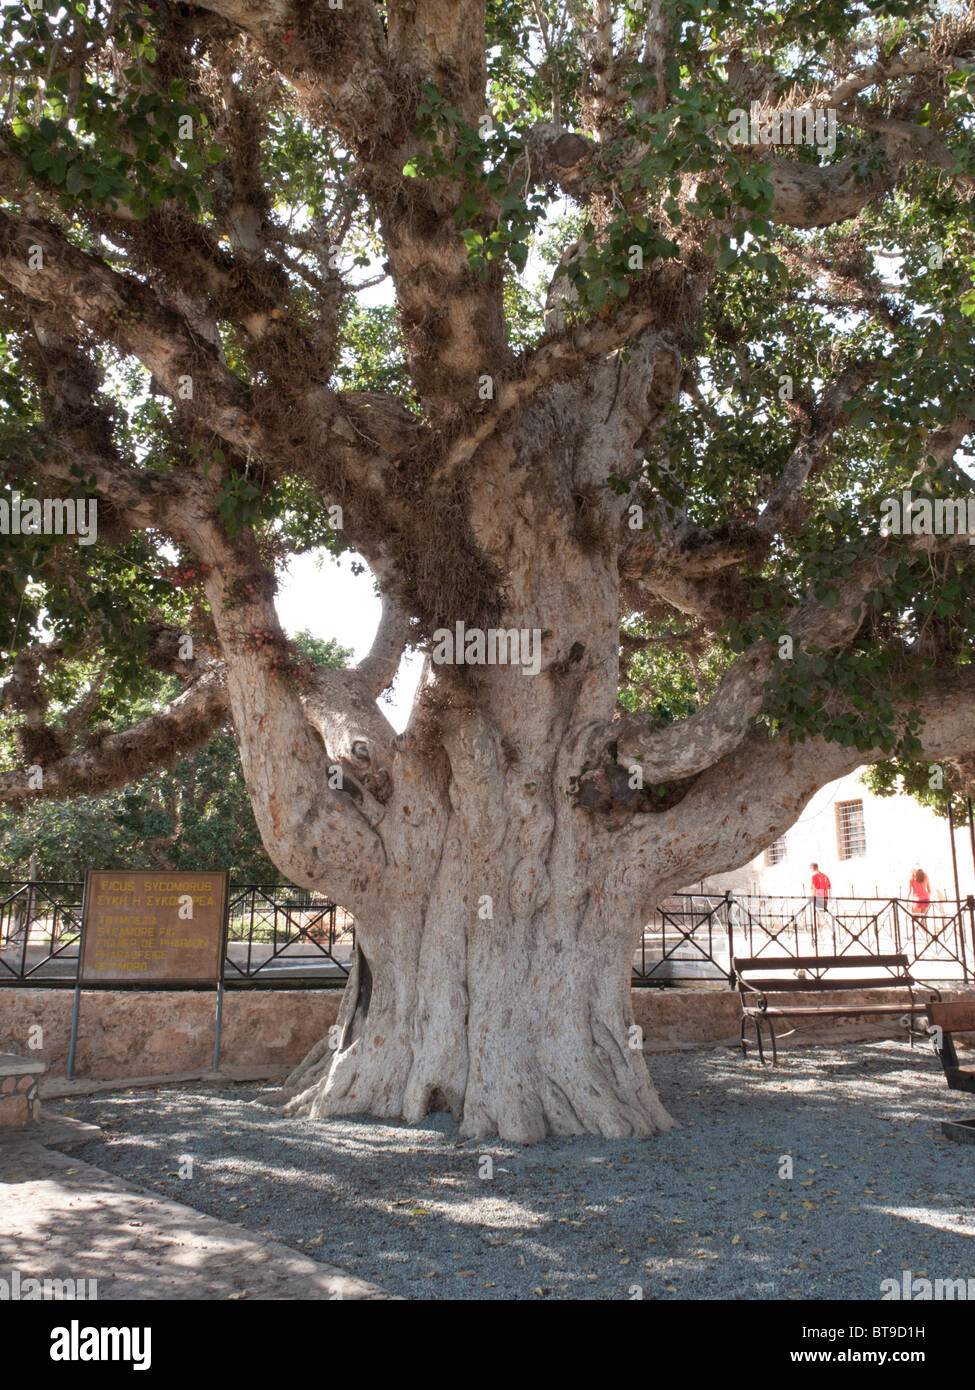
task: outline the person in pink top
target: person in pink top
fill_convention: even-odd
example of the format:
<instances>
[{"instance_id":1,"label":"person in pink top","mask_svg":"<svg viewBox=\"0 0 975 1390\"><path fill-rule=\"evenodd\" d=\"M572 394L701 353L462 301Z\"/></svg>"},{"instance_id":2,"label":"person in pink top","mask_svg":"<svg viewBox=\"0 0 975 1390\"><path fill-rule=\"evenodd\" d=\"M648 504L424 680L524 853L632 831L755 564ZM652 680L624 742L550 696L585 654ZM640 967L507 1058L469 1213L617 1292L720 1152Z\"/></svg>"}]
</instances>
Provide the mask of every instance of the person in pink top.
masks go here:
<instances>
[{"instance_id":1,"label":"person in pink top","mask_svg":"<svg viewBox=\"0 0 975 1390\"><path fill-rule=\"evenodd\" d=\"M910 883L910 894L912 901L912 910L915 916L924 917L930 908L931 891L929 879L921 867L916 867L912 872Z\"/></svg>"}]
</instances>

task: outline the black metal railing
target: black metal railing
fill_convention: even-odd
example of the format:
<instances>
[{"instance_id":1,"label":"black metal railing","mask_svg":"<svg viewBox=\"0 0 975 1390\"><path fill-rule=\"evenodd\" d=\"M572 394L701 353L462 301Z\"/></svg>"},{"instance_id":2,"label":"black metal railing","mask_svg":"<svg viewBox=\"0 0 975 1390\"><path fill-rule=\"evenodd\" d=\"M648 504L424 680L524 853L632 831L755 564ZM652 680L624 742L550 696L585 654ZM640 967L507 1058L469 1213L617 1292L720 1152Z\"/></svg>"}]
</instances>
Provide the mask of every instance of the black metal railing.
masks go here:
<instances>
[{"instance_id":1,"label":"black metal railing","mask_svg":"<svg viewBox=\"0 0 975 1390\"><path fill-rule=\"evenodd\" d=\"M313 978L323 983L347 979L354 942L354 921L331 900L300 889L266 885L231 885L228 938L224 975L225 983L249 981L282 983L299 979Z\"/></svg>"},{"instance_id":2,"label":"black metal railing","mask_svg":"<svg viewBox=\"0 0 975 1390\"><path fill-rule=\"evenodd\" d=\"M732 901L727 895L714 897L681 894L672 896L659 904L651 923L645 927L633 969L634 984L665 984L675 980L714 979L730 973L728 950Z\"/></svg>"},{"instance_id":3,"label":"black metal railing","mask_svg":"<svg viewBox=\"0 0 975 1390\"><path fill-rule=\"evenodd\" d=\"M223 983L229 986L289 987L296 984L326 985L343 983L349 974L354 943L354 920L330 899L290 885L231 884ZM0 881L0 984L74 985L77 976L84 884L79 881Z\"/></svg>"},{"instance_id":4,"label":"black metal railing","mask_svg":"<svg viewBox=\"0 0 975 1390\"><path fill-rule=\"evenodd\" d=\"M968 983L975 980L975 900L933 902L923 915L904 899L836 898L823 910L808 899L724 893L719 895L679 894L662 901L642 935L633 963L634 985L663 986L679 982L730 983L733 957L768 957L778 962L801 956L905 953L913 974L922 979ZM317 987L344 983L350 971L355 937L354 920L327 897L288 885L231 884L224 984L233 987ZM81 928L83 885L80 881L0 881L0 984L74 985Z\"/></svg>"},{"instance_id":5,"label":"black metal railing","mask_svg":"<svg viewBox=\"0 0 975 1390\"><path fill-rule=\"evenodd\" d=\"M645 930L634 960L634 983L664 985L678 980L731 981L733 956L768 957L778 962L801 956L905 953L912 972L920 979L975 981L975 898L932 902L923 914L908 899L835 898L823 909L807 898L725 893L721 895L678 894L662 902Z\"/></svg>"}]
</instances>

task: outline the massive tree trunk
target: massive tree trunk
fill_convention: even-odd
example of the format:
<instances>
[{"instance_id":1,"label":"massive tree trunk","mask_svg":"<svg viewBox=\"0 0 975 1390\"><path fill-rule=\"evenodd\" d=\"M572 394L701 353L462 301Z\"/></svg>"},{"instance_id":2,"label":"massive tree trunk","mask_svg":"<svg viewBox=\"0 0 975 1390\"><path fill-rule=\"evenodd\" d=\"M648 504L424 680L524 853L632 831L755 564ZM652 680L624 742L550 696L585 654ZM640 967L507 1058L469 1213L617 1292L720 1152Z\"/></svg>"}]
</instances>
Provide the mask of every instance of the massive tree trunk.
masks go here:
<instances>
[{"instance_id":1,"label":"massive tree trunk","mask_svg":"<svg viewBox=\"0 0 975 1390\"><path fill-rule=\"evenodd\" d=\"M452 774L450 811L413 826L424 814L413 806L401 863L390 862L386 891L358 915L355 963L335 1030L288 1079L291 1112L318 1118L357 1111L416 1121L430 1110L449 1109L468 1136L498 1133L517 1142L535 1142L550 1133L622 1137L667 1129L671 1123L650 1082L631 1011L629 974L643 919L633 897L601 872L586 814L567 799L553 806L551 777L527 791L525 774L542 770L517 764L503 771L475 715L469 722L472 746L483 740L481 777L494 783L510 814L481 821L478 790Z\"/></svg>"}]
</instances>

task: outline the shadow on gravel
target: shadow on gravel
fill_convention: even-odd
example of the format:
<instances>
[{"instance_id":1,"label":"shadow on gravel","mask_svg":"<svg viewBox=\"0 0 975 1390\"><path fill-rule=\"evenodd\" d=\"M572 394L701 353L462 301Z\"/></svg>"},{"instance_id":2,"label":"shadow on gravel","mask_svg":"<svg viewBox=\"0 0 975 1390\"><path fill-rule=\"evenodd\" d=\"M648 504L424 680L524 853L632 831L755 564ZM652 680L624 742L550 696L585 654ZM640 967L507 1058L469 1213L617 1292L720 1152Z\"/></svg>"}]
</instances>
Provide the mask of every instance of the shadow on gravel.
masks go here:
<instances>
[{"instance_id":1,"label":"shadow on gravel","mask_svg":"<svg viewBox=\"0 0 975 1390\"><path fill-rule=\"evenodd\" d=\"M791 1050L774 1071L731 1051L653 1055L649 1063L663 1100L682 1127L649 1140L550 1139L528 1149L494 1141L461 1141L451 1117L438 1114L411 1128L357 1117L319 1123L283 1118L258 1102L255 1088L188 1086L63 1102L62 1110L111 1128L81 1152L86 1159L209 1213L249 1226L398 1294L416 1298L879 1298L881 1280L910 1269L940 1278L975 1277L975 1149L947 1143L940 1135L940 1118L973 1110L970 1100L946 1091L937 1061L928 1048L888 1042Z\"/></svg>"}]
</instances>

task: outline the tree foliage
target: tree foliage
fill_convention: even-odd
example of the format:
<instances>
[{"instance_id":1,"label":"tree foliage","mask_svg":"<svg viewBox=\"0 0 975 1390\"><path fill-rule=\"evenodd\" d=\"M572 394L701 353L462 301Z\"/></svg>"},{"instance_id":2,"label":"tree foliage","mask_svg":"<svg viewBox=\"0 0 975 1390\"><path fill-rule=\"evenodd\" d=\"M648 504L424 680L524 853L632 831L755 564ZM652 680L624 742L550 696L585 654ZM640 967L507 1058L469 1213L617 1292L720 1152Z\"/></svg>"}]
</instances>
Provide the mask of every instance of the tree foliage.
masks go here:
<instances>
[{"instance_id":1,"label":"tree foliage","mask_svg":"<svg viewBox=\"0 0 975 1390\"><path fill-rule=\"evenodd\" d=\"M50 768L49 795L120 780L121 767L98 769L98 717L138 718L148 671L169 670L201 708L126 762L132 776L225 717L226 701L200 682L228 657L207 586L219 550L227 595L247 610L241 648L306 699L307 671L273 619L274 572L287 556L319 547L359 552L404 616L401 644L427 641L438 624L489 619L504 608L505 575L472 524L471 487L480 455L550 390L575 388L609 361L626 377L648 332L663 334L634 441L576 511L626 503L617 559L621 576L621 708L653 734L712 709L745 656L761 655L727 750L756 724L787 741L821 738L874 756L919 757L925 697L941 674L970 668L975 573L964 537L883 536L877 519L886 496L956 497L971 490L963 448L975 417L972 368L975 25L966 8L881 1L763 6L726 0L568 0L443 4L131 4L30 2L0 14L0 75L4 84L0 195L4 483L22 494L99 500L98 544L39 534L4 536L0 634L11 672L5 696L21 730L3 794L22 800L29 766ZM731 112L756 105L765 114L809 105L838 113L836 149L730 141ZM180 666L164 648L170 629L196 634L198 664Z\"/></svg>"}]
</instances>

